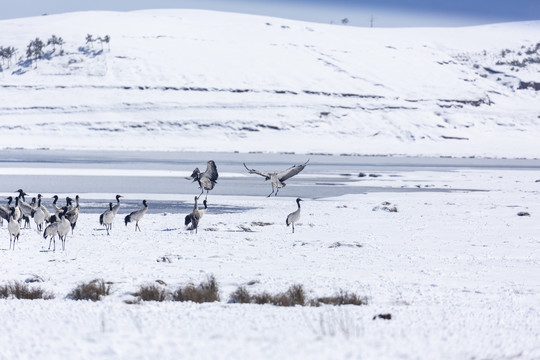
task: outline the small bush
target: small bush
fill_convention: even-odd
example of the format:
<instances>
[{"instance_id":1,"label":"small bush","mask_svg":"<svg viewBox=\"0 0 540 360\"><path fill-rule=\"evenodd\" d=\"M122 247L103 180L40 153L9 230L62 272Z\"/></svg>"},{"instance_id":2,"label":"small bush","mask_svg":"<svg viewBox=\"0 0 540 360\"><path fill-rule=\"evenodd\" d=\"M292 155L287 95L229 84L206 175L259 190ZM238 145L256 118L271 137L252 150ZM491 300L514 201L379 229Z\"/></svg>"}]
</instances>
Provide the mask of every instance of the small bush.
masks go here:
<instances>
[{"instance_id":1,"label":"small bush","mask_svg":"<svg viewBox=\"0 0 540 360\"><path fill-rule=\"evenodd\" d=\"M214 276L210 276L207 281L202 283L197 287L192 284L188 284L187 286L178 288L173 294L172 297L174 301L190 301L198 303L219 301L220 300L218 284Z\"/></svg>"},{"instance_id":2,"label":"small bush","mask_svg":"<svg viewBox=\"0 0 540 360\"><path fill-rule=\"evenodd\" d=\"M306 303L306 298L304 289L302 285L296 284L290 287L285 293L271 294L265 292L251 296L251 302L257 304L271 304L277 306L286 306L284 307L299 305L304 306Z\"/></svg>"},{"instance_id":3,"label":"small bush","mask_svg":"<svg viewBox=\"0 0 540 360\"><path fill-rule=\"evenodd\" d=\"M145 285L141 286L137 292L132 295L139 297L144 301L157 301L161 302L165 300L168 294L167 290L155 284Z\"/></svg>"},{"instance_id":4,"label":"small bush","mask_svg":"<svg viewBox=\"0 0 540 360\"><path fill-rule=\"evenodd\" d=\"M308 300L303 285L296 284L289 287L287 291L283 293L271 294L267 292L251 295L246 288L242 286L230 295L229 303L242 303L265 304L271 304L277 306L293 306L297 305L304 306L319 306L323 304L334 305L368 305L367 297L361 297L353 293L341 290L336 295L329 297L324 297Z\"/></svg>"},{"instance_id":5,"label":"small bush","mask_svg":"<svg viewBox=\"0 0 540 360\"><path fill-rule=\"evenodd\" d=\"M237 288L237 290L231 294L229 299L229 303L250 303L252 302L252 298L247 289L243 286Z\"/></svg>"},{"instance_id":6,"label":"small bush","mask_svg":"<svg viewBox=\"0 0 540 360\"><path fill-rule=\"evenodd\" d=\"M108 282L107 284L103 279L95 279L88 283L81 283L67 295L68 298L74 300L84 300L99 301L102 297L110 294L111 286Z\"/></svg>"},{"instance_id":7,"label":"small bush","mask_svg":"<svg viewBox=\"0 0 540 360\"><path fill-rule=\"evenodd\" d=\"M47 292L39 287L31 287L27 284L22 282L15 281L5 285L0 286L0 298L8 298L12 297L18 299L28 299L32 300L37 299L43 299L47 300L55 298L53 294Z\"/></svg>"},{"instance_id":8,"label":"small bush","mask_svg":"<svg viewBox=\"0 0 540 360\"><path fill-rule=\"evenodd\" d=\"M334 305L368 305L367 297L361 297L353 293L348 292L341 289L338 294L330 297L323 297L312 300L312 306L320 306L321 304Z\"/></svg>"},{"instance_id":9,"label":"small bush","mask_svg":"<svg viewBox=\"0 0 540 360\"><path fill-rule=\"evenodd\" d=\"M291 306L298 305L304 306L306 301L305 291L304 290L303 285L302 285L297 284L293 285L288 289L286 294L288 299L289 299L292 304Z\"/></svg>"}]
</instances>

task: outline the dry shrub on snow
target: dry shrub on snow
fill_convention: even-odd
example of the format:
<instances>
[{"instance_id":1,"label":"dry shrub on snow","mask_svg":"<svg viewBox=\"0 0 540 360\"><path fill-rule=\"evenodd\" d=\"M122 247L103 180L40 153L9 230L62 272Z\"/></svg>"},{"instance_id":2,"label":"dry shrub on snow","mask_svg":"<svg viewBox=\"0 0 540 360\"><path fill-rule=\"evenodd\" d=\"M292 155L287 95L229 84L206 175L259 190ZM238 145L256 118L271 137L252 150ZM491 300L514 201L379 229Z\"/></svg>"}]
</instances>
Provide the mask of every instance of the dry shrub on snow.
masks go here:
<instances>
[{"instance_id":1,"label":"dry shrub on snow","mask_svg":"<svg viewBox=\"0 0 540 360\"><path fill-rule=\"evenodd\" d=\"M251 295L245 287L239 287L236 291L232 293L228 302L236 303L271 304L277 306L292 306L299 305L304 306L306 303L306 297L304 289L302 285L296 284L290 287L287 291L283 293L271 294L267 292L263 292L259 294Z\"/></svg>"},{"instance_id":2,"label":"dry shrub on snow","mask_svg":"<svg viewBox=\"0 0 540 360\"><path fill-rule=\"evenodd\" d=\"M329 297L323 297L317 298L311 301L311 306L320 306L321 304L334 305L367 305L368 303L367 297L362 297L352 293L342 290L340 290L336 295Z\"/></svg>"},{"instance_id":3,"label":"dry shrub on snow","mask_svg":"<svg viewBox=\"0 0 540 360\"><path fill-rule=\"evenodd\" d=\"M0 286L0 298L8 298L12 297L18 299L28 299L32 300L37 299L43 299L47 300L55 298L53 294L47 292L39 287L31 287L27 284L19 281L16 281Z\"/></svg>"},{"instance_id":4,"label":"dry shrub on snow","mask_svg":"<svg viewBox=\"0 0 540 360\"><path fill-rule=\"evenodd\" d=\"M231 295L229 299L229 303L243 303L266 304L271 304L277 306L293 306L297 305L304 306L319 306L324 304L331 305L368 305L367 297L362 297L350 292L340 290L335 296L324 297L308 300L303 285L296 284L291 286L287 291L275 294L271 294L266 291L252 296L247 289L242 286L237 288Z\"/></svg>"},{"instance_id":5,"label":"dry shrub on snow","mask_svg":"<svg viewBox=\"0 0 540 360\"><path fill-rule=\"evenodd\" d=\"M219 287L217 281L213 275L208 278L206 282L202 282L199 286L197 286L190 284L184 287L180 287L173 293L172 297L174 301L190 301L198 303L211 302L220 301L219 291Z\"/></svg>"},{"instance_id":6,"label":"dry shrub on snow","mask_svg":"<svg viewBox=\"0 0 540 360\"><path fill-rule=\"evenodd\" d=\"M252 297L249 293L249 292L244 286L240 286L231 294L229 299L229 303L240 303L242 304L247 303L251 303L252 301Z\"/></svg>"},{"instance_id":7,"label":"dry shrub on snow","mask_svg":"<svg viewBox=\"0 0 540 360\"><path fill-rule=\"evenodd\" d=\"M101 300L102 297L110 294L111 287L111 283L107 283L102 279L95 279L87 283L81 283L66 296L70 299L77 300L87 300L96 301Z\"/></svg>"},{"instance_id":8,"label":"dry shrub on snow","mask_svg":"<svg viewBox=\"0 0 540 360\"><path fill-rule=\"evenodd\" d=\"M133 296L140 297L141 300L146 301L156 301L163 302L167 297L168 291L160 286L153 284L148 285L142 285L137 292L133 293Z\"/></svg>"}]
</instances>

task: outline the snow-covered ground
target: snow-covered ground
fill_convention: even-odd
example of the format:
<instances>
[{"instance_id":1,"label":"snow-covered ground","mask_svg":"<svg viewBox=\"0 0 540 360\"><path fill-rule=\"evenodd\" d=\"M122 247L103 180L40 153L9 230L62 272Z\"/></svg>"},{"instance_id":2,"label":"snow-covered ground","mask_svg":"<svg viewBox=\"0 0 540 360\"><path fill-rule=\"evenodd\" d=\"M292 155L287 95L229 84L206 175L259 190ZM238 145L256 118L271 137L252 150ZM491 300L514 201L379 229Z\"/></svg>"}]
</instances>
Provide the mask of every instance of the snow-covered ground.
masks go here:
<instances>
[{"instance_id":1,"label":"snow-covered ground","mask_svg":"<svg viewBox=\"0 0 540 360\"><path fill-rule=\"evenodd\" d=\"M98 214L81 214L74 236L68 236L66 251L46 252L48 244L35 230L23 230L17 249L9 252L7 226L0 230L0 282L41 278L42 282L33 284L54 293L54 300L0 300L1 359L70 358L95 359L204 358L338 359L347 358L413 358L434 359L508 358L533 359L540 357L540 264L537 214L540 210L539 172L511 170L480 170L403 172L393 179L385 177L366 180L373 186L410 186L484 190L463 192L380 192L314 200L304 199L302 217L294 235L284 224L286 215L297 207L292 198L208 196L210 211L202 218L198 235L183 230L183 213L149 214L140 222L142 233L124 226L122 208L117 217L110 237L98 224ZM368 306L334 306L281 308L269 305L226 304L231 293L243 284L252 292L280 292L297 283L303 284L311 297L332 295L341 288L369 298ZM174 302L126 304L140 285L162 280L169 289L206 280L208 275L214 275L220 285L221 302L200 304ZM113 293L98 303L65 299L66 295L80 283L97 278L112 282ZM212 204L227 204L252 208L242 213L212 214ZM397 208L398 212L381 211L383 201ZM373 319L375 314L391 313L392 320ZM518 212L527 212L532 216L518 216Z\"/></svg>"},{"instance_id":2,"label":"snow-covered ground","mask_svg":"<svg viewBox=\"0 0 540 360\"><path fill-rule=\"evenodd\" d=\"M184 230L184 213L148 213L140 223L141 233L123 225L126 208L120 210L110 236L98 224L99 213L83 212L65 250L47 251L48 244L35 229L23 229L16 251L9 250L7 224L0 228L0 285L22 280L53 293L54 300L0 299L0 359L149 359L153 358L246 359L442 358L453 359L540 359L540 258L539 251L540 175L538 171L513 169L510 163L499 169L392 171L376 178L350 179L342 186L378 188L372 193L305 199L295 235L284 225L287 214L295 210L294 193L309 170L276 197L265 198L271 187L266 183L261 197L209 193L209 208L196 235ZM281 165L291 153L367 154L425 156L540 158L540 21L461 28L373 29L308 23L274 18L192 10L158 10L123 13L89 12L0 21L0 46L18 49L11 63L0 63L0 148L8 163L0 169L2 179L42 175L57 176L45 191L66 194L64 178L142 179L150 181L166 177L185 177L188 169L175 166L138 169L112 163L99 168L66 162L61 166L41 165L46 149L89 150L128 150L241 152L220 179L220 184L246 174L239 164L255 152L273 152ZM227 303L231 293L244 284L252 293L286 291L292 284L302 284L310 297L330 296L341 289L369 298L366 306L283 307ZM212 303L149 302L127 304L141 285L161 283L168 289L205 280L213 274L220 285L221 301ZM65 298L79 284L97 278L112 282L112 294L95 303ZM37 36L46 42L52 34L64 38L63 48L48 46L37 65L26 58L26 45ZM143 196L148 200L193 201L194 193L153 189ZM10 163L7 149L45 149ZM93 202L112 196L82 190L76 192ZM86 35L111 37L111 44L85 43ZM143 199L135 187L122 195L133 204ZM14 192L5 182L0 184L1 195ZM235 206L236 212L211 211L220 207ZM391 314L391 320L373 319L377 314ZM397 212L386 212L383 207L396 207Z\"/></svg>"},{"instance_id":3,"label":"snow-covered ground","mask_svg":"<svg viewBox=\"0 0 540 360\"><path fill-rule=\"evenodd\" d=\"M512 23L460 28L377 29L318 24L256 16L193 10L150 10L124 13L108 12L85 12L0 21L1 47L14 46L18 51L10 65L4 61L0 75L0 148L90 149L296 152L300 153L317 152L333 153L513 157L540 157L540 104L538 90L540 86L540 22ZM26 46L37 37L46 42L53 34L66 41L62 48L45 47L45 56L35 64L26 58ZM110 36L110 44L85 42L88 33L94 38Z\"/></svg>"}]
</instances>

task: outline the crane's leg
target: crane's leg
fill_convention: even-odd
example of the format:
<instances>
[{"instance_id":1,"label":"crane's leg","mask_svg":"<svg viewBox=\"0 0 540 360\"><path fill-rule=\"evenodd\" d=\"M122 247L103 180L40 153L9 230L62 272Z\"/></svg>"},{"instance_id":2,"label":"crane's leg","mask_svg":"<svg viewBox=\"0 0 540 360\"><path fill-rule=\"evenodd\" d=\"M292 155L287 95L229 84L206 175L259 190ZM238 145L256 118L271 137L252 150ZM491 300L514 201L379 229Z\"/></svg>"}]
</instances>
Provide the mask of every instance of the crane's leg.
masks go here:
<instances>
[{"instance_id":1,"label":"crane's leg","mask_svg":"<svg viewBox=\"0 0 540 360\"><path fill-rule=\"evenodd\" d=\"M275 188L277 189L274 196L278 196L277 195L279 191L279 188Z\"/></svg>"},{"instance_id":2,"label":"crane's leg","mask_svg":"<svg viewBox=\"0 0 540 360\"><path fill-rule=\"evenodd\" d=\"M138 220L136 223L136 227L135 229L136 231L138 227L139 231L141 231L141 230L138 224Z\"/></svg>"},{"instance_id":3,"label":"crane's leg","mask_svg":"<svg viewBox=\"0 0 540 360\"><path fill-rule=\"evenodd\" d=\"M207 198L209 190L207 190L205 198L206 201L207 199Z\"/></svg>"},{"instance_id":4,"label":"crane's leg","mask_svg":"<svg viewBox=\"0 0 540 360\"><path fill-rule=\"evenodd\" d=\"M272 192L266 197L269 197L273 194L275 190L273 186L272 188Z\"/></svg>"}]
</instances>

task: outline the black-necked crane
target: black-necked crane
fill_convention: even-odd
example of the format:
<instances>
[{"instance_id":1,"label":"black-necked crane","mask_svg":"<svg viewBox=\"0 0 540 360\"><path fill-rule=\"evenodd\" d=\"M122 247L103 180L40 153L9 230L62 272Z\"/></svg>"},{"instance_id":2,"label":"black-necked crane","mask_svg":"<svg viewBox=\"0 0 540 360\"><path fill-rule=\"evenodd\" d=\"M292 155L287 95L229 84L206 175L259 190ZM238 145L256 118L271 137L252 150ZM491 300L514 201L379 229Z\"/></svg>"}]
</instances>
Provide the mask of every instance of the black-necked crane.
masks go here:
<instances>
[{"instance_id":1,"label":"black-necked crane","mask_svg":"<svg viewBox=\"0 0 540 360\"><path fill-rule=\"evenodd\" d=\"M206 195L205 199L206 199L210 190L212 190L217 182L218 177L219 177L215 161L211 160L207 162L207 167L205 172L203 173L200 172L199 168L195 168L192 174L187 178L188 180L193 179L192 183L193 182L197 181L201 190L199 197L203 194L204 190L206 190Z\"/></svg>"},{"instance_id":2,"label":"black-necked crane","mask_svg":"<svg viewBox=\"0 0 540 360\"><path fill-rule=\"evenodd\" d=\"M42 203L41 206L39 206L43 212L45 216L45 222L50 222L50 218L51 216L49 211ZM43 198L41 194L38 194L38 200Z\"/></svg>"},{"instance_id":3,"label":"black-necked crane","mask_svg":"<svg viewBox=\"0 0 540 360\"><path fill-rule=\"evenodd\" d=\"M120 198L124 196L121 195L116 195L116 198L117 204L114 205L112 211L113 209L114 214L116 215L118 212L120 208Z\"/></svg>"},{"instance_id":4,"label":"black-necked crane","mask_svg":"<svg viewBox=\"0 0 540 360\"><path fill-rule=\"evenodd\" d=\"M19 238L20 232L20 226L19 222L15 218L15 209L16 208L12 207L10 213L8 225L8 229L10 236L10 248L11 250L12 239L13 237L13 250L15 250L15 246L16 242Z\"/></svg>"},{"instance_id":5,"label":"black-necked crane","mask_svg":"<svg viewBox=\"0 0 540 360\"><path fill-rule=\"evenodd\" d=\"M69 232L71 227L71 223L70 222L66 216L68 209L67 207L64 207L62 212L59 213L59 217L60 219L58 223L58 236L62 243L62 250L65 250L65 243L67 235Z\"/></svg>"},{"instance_id":6,"label":"black-necked crane","mask_svg":"<svg viewBox=\"0 0 540 360\"><path fill-rule=\"evenodd\" d=\"M14 198L15 202L14 211L14 219L20 223L20 221L22 218L22 213L19 206L19 198L17 197ZM7 198L8 202L8 209L11 209L11 204L13 200L13 198L12 196L8 196Z\"/></svg>"},{"instance_id":7,"label":"black-necked crane","mask_svg":"<svg viewBox=\"0 0 540 360\"><path fill-rule=\"evenodd\" d=\"M287 226L292 225L292 233L294 233L294 225L300 218L301 210L300 201L304 201L300 198L297 198L296 201L298 207L297 210L291 213L287 216L286 223Z\"/></svg>"},{"instance_id":8,"label":"black-necked crane","mask_svg":"<svg viewBox=\"0 0 540 360\"><path fill-rule=\"evenodd\" d=\"M76 203L76 206L72 208L73 209L67 211L66 216L67 219L69 220L72 232L72 234L77 222L80 210L80 200L79 195L76 195L75 199Z\"/></svg>"},{"instance_id":9,"label":"black-necked crane","mask_svg":"<svg viewBox=\"0 0 540 360\"><path fill-rule=\"evenodd\" d=\"M115 215L113 208L112 202L109 203L109 208L105 212L101 214L99 220L101 225L104 225L107 231L107 235L110 235L109 231L112 227L112 225Z\"/></svg>"},{"instance_id":10,"label":"black-necked crane","mask_svg":"<svg viewBox=\"0 0 540 360\"><path fill-rule=\"evenodd\" d=\"M48 250L50 250L51 243L53 243L54 247L53 251L55 251L55 238L58 234L58 228L60 223L56 221L51 223L47 226L43 232L43 236L46 240L49 237L50 240Z\"/></svg>"},{"instance_id":11,"label":"black-necked crane","mask_svg":"<svg viewBox=\"0 0 540 360\"><path fill-rule=\"evenodd\" d=\"M128 223L135 221L135 232L138 228L140 232L141 230L138 224L138 223L142 218L148 210L148 206L146 200L142 200L144 201L142 202L144 206L142 209L135 210L125 217L125 224L127 228Z\"/></svg>"},{"instance_id":12,"label":"black-necked crane","mask_svg":"<svg viewBox=\"0 0 540 360\"><path fill-rule=\"evenodd\" d=\"M58 217L59 212L61 211L61 206L60 208L57 204L58 198L59 200L58 195L54 195L52 198L54 199L52 206L54 210L56 216Z\"/></svg>"},{"instance_id":13,"label":"black-necked crane","mask_svg":"<svg viewBox=\"0 0 540 360\"><path fill-rule=\"evenodd\" d=\"M37 208L32 212L32 216L36 225L38 232L41 232L43 229L43 223L46 219L46 215L42 208L41 202L41 198L42 197L38 196L38 201Z\"/></svg>"},{"instance_id":14,"label":"black-necked crane","mask_svg":"<svg viewBox=\"0 0 540 360\"><path fill-rule=\"evenodd\" d=\"M199 215L198 217L198 221L202 218L204 214L208 211L207 200L203 200L204 209L198 209L198 204L197 206L197 210ZM188 226L192 221L192 214L194 213L189 213L191 214L186 215L185 220L185 226ZM198 226L198 222L197 223Z\"/></svg>"},{"instance_id":15,"label":"black-necked crane","mask_svg":"<svg viewBox=\"0 0 540 360\"><path fill-rule=\"evenodd\" d=\"M19 200L18 204L22 213L22 218L24 219L25 223L24 227L30 227L30 219L33 208L32 204L29 204L25 202L25 196L29 194L27 194L21 189L17 189L19 190L15 191L19 193L18 200ZM33 200L35 203L35 198Z\"/></svg>"},{"instance_id":16,"label":"black-necked crane","mask_svg":"<svg viewBox=\"0 0 540 360\"><path fill-rule=\"evenodd\" d=\"M245 169L246 168L250 174L256 174L264 177L265 181L270 180L272 187L272 192L266 197L270 197L275 191L275 196L277 196L279 189L286 186L285 181L301 172L307 165L309 160L305 163L300 165L295 165L287 169L280 172L273 172L267 173L259 171L254 169L249 169L244 162Z\"/></svg>"},{"instance_id":17,"label":"black-necked crane","mask_svg":"<svg viewBox=\"0 0 540 360\"><path fill-rule=\"evenodd\" d=\"M200 210L198 208L198 198L196 195L194 198L194 207L192 212L185 217L185 225L188 226L191 222L191 226L187 229L190 230L195 230L197 234L198 225L202 215ZM205 199L204 204L206 201Z\"/></svg>"},{"instance_id":18,"label":"black-necked crane","mask_svg":"<svg viewBox=\"0 0 540 360\"><path fill-rule=\"evenodd\" d=\"M5 219L8 223L9 221L9 217L10 211L8 208L1 205L0 206L0 226L3 226L3 222Z\"/></svg>"}]
</instances>

